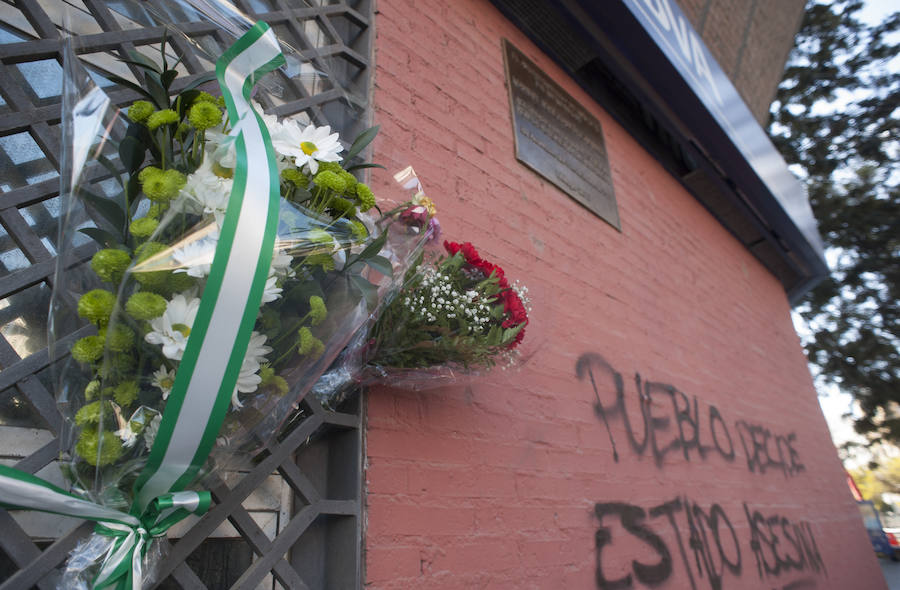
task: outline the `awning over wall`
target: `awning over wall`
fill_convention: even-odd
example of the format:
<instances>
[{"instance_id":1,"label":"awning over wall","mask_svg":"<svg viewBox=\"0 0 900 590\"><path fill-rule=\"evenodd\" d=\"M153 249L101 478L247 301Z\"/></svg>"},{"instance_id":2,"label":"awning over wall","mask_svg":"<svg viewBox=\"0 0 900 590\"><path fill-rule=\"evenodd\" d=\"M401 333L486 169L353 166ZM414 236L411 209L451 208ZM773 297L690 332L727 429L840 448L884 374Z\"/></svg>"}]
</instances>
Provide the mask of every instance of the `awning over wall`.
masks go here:
<instances>
[{"instance_id":1,"label":"awning over wall","mask_svg":"<svg viewBox=\"0 0 900 590\"><path fill-rule=\"evenodd\" d=\"M822 244L804 187L789 171L787 165L674 0L493 0L494 4L614 116L716 216L782 283L793 302L828 274Z\"/></svg>"}]
</instances>

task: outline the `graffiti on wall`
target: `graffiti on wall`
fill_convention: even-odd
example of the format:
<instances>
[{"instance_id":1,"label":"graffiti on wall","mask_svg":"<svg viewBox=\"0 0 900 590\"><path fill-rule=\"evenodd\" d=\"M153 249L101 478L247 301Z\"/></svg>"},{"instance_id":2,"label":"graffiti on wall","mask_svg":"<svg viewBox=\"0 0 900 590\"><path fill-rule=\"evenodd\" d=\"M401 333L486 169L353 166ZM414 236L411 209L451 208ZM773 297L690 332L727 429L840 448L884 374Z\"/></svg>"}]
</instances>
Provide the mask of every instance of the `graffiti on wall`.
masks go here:
<instances>
[{"instance_id":1,"label":"graffiti on wall","mask_svg":"<svg viewBox=\"0 0 900 590\"><path fill-rule=\"evenodd\" d=\"M763 474L770 470L779 470L788 478L806 470L795 448L796 433L775 433L763 425L737 420L729 426L719 409L712 404L701 410L697 396L690 397L672 385L642 379L639 373L634 373L635 395L640 409L637 417L626 405L626 388L623 376L598 354L586 353L580 356L576 364L576 375L580 381L588 379L595 395L595 412L606 428L612 447L615 461L619 462L619 455L610 425L612 420L620 420L624 426L628 442L633 452L640 456L651 454L657 467L662 467L667 456L680 451L687 462L698 458L702 461L711 460L714 456L727 462L736 461L735 445L740 444L746 458L747 469L753 473ZM611 379L615 398L604 400L601 394L601 379Z\"/></svg>"},{"instance_id":2,"label":"graffiti on wall","mask_svg":"<svg viewBox=\"0 0 900 590\"><path fill-rule=\"evenodd\" d=\"M679 494L670 500L647 507L626 502L599 502L594 506L599 525L596 535L596 584L602 590L625 590L637 587L657 587L669 581L681 561L692 589L723 590L727 576L741 577L751 570L770 588L778 590L802 590L816 587L815 576L828 576L810 523L794 520L769 509L743 501L743 509L729 514L719 502L699 502ZM634 403L627 404L624 376L598 354L586 352L576 361L576 378L590 383L595 397L594 412L605 427L616 463L621 460L610 423L621 421L630 450L639 457L652 456L655 466L662 469L669 454L679 454L686 461L742 461L750 473L780 472L788 479L806 470L796 449L796 434L773 432L763 425L740 419L729 423L715 405L705 405L671 385L642 379L637 372L634 377ZM630 569L604 567L623 551L635 551L635 541L642 551L630 561ZM803 576L788 583L774 583L773 579L788 574ZM744 454L740 460L736 444Z\"/></svg>"},{"instance_id":3,"label":"graffiti on wall","mask_svg":"<svg viewBox=\"0 0 900 590\"><path fill-rule=\"evenodd\" d=\"M741 540L735 528L734 521L717 502L706 507L686 497L676 497L648 509L627 502L603 502L595 504L595 514L600 524L596 534L596 585L603 590L625 590L640 585L654 587L665 583L674 574L674 560L681 559L693 590L707 586L713 590L722 590L725 573L740 578L745 569ZM766 579L796 572L819 575L828 575L809 523L793 521L776 513L767 513L744 502L743 507L746 518L749 544L759 579ZM631 571L614 578L604 570L604 553L614 551L622 539L613 534L614 524L623 537L633 537L647 546L655 559L648 562L631 560ZM781 588L814 587L814 578L807 577L790 582ZM671 531L676 546L671 548L662 538L666 529Z\"/></svg>"}]
</instances>

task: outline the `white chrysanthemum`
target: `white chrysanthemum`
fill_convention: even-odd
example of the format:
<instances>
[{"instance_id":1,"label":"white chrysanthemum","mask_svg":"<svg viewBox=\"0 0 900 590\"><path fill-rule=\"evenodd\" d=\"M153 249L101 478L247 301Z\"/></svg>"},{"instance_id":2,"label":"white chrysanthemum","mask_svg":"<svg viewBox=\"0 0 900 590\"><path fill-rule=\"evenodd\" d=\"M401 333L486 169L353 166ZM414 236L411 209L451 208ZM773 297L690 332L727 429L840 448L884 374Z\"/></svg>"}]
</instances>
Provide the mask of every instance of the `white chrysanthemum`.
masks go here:
<instances>
[{"instance_id":1,"label":"white chrysanthemum","mask_svg":"<svg viewBox=\"0 0 900 590\"><path fill-rule=\"evenodd\" d=\"M153 373L152 385L160 389L162 393L162 399L166 400L171 392L176 376L175 369L167 370L165 366L161 365L159 369Z\"/></svg>"},{"instance_id":2,"label":"white chrysanthemum","mask_svg":"<svg viewBox=\"0 0 900 590\"><path fill-rule=\"evenodd\" d=\"M113 432L122 442L124 448L131 448L136 442L138 433L132 430L130 422L122 428Z\"/></svg>"},{"instance_id":3,"label":"white chrysanthemum","mask_svg":"<svg viewBox=\"0 0 900 590\"><path fill-rule=\"evenodd\" d=\"M265 355L272 352L272 348L265 345L266 335L255 332L252 333L232 397L232 408L241 409L243 405L237 393L250 393L256 390L261 380L258 372L262 363L266 362Z\"/></svg>"},{"instance_id":4,"label":"white chrysanthemum","mask_svg":"<svg viewBox=\"0 0 900 590\"><path fill-rule=\"evenodd\" d=\"M261 302L263 303L267 303L280 299L283 289L277 285L277 277L270 274L270 275L266 282Z\"/></svg>"},{"instance_id":5,"label":"white chrysanthemum","mask_svg":"<svg viewBox=\"0 0 900 590\"><path fill-rule=\"evenodd\" d=\"M258 365L267 362L266 355L272 352L273 349L265 344L267 335L252 331L244 361L244 366L250 360Z\"/></svg>"},{"instance_id":6,"label":"white chrysanthemum","mask_svg":"<svg viewBox=\"0 0 900 590\"><path fill-rule=\"evenodd\" d=\"M161 414L157 414L146 427L143 432L144 441L147 451L151 449L157 435L162 416Z\"/></svg>"},{"instance_id":7,"label":"white chrysanthemum","mask_svg":"<svg viewBox=\"0 0 900 590\"><path fill-rule=\"evenodd\" d=\"M163 354L168 358L181 361L192 326L200 304L200 299L195 297L189 298L182 294L177 294L172 300L168 302L166 310L162 316L151 320L151 331L145 336L145 340L151 344L161 345Z\"/></svg>"},{"instance_id":8,"label":"white chrysanthemum","mask_svg":"<svg viewBox=\"0 0 900 590\"><path fill-rule=\"evenodd\" d=\"M233 409L240 409L244 406L239 397L238 393L250 393L255 392L262 378L258 375L259 365L253 365L251 366L242 366L232 397L231 401Z\"/></svg>"},{"instance_id":9,"label":"white chrysanthemum","mask_svg":"<svg viewBox=\"0 0 900 590\"><path fill-rule=\"evenodd\" d=\"M263 108L258 101L252 100L251 103L256 111L261 117L270 135L273 136L280 133L282 129L282 124L275 115L265 114Z\"/></svg>"},{"instance_id":10,"label":"white chrysanthemum","mask_svg":"<svg viewBox=\"0 0 900 590\"><path fill-rule=\"evenodd\" d=\"M219 164L222 168L233 169L236 164L236 134L224 133L223 128L224 123L216 128L207 129L204 133L204 137L206 141L206 146L207 157L203 159L205 164L208 160L210 165L213 161Z\"/></svg>"},{"instance_id":11,"label":"white chrysanthemum","mask_svg":"<svg viewBox=\"0 0 900 590\"><path fill-rule=\"evenodd\" d=\"M278 249L273 254L271 266L270 275L287 278L293 278L296 274L291 265L294 258L288 254L284 250Z\"/></svg>"},{"instance_id":12,"label":"white chrysanthemum","mask_svg":"<svg viewBox=\"0 0 900 590\"><path fill-rule=\"evenodd\" d=\"M295 164L298 168L308 163L310 173L315 174L318 168L318 162L339 162L342 158L337 154L343 150L337 133L332 134L330 126L318 127L310 124L301 130L300 124L295 120L288 120L283 123L280 132L272 137L272 145L279 154L294 158Z\"/></svg>"},{"instance_id":13,"label":"white chrysanthemum","mask_svg":"<svg viewBox=\"0 0 900 590\"><path fill-rule=\"evenodd\" d=\"M233 184L233 180L229 178L222 178L214 173L212 167L212 158L207 156L201 166L193 173L187 176L186 185L181 189L179 204L188 211L195 211L205 214L214 214L216 221L220 226L226 211Z\"/></svg>"},{"instance_id":14,"label":"white chrysanthemum","mask_svg":"<svg viewBox=\"0 0 900 590\"><path fill-rule=\"evenodd\" d=\"M179 266L174 272L179 273L185 273L193 277L201 278L205 277L209 274L214 257L217 244L218 232L202 239L194 241L174 250L172 255L174 260Z\"/></svg>"}]
</instances>

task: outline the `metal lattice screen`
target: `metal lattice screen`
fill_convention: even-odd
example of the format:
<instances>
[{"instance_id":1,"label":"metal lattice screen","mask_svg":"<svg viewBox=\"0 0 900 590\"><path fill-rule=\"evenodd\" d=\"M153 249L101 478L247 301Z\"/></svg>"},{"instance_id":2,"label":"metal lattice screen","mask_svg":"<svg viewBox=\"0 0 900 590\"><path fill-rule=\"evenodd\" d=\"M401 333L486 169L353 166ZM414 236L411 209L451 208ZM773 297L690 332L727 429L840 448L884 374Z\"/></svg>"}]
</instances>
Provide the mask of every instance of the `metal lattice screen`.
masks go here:
<instances>
[{"instance_id":1,"label":"metal lattice screen","mask_svg":"<svg viewBox=\"0 0 900 590\"><path fill-rule=\"evenodd\" d=\"M57 219L61 210L59 192L60 108L62 85L61 38L76 30L75 50L89 65L94 80L120 106L139 98L134 91L114 85L103 74L115 74L140 83L140 72L116 59L136 50L151 57L158 55L164 28L146 26L145 9L155 9L153 1L119 0L0 0L0 462L60 482L56 462L61 419L55 406L46 337L47 314L57 247ZM205 516L181 528L159 573L159 588L348 588L360 585L361 410L358 404L329 413L314 400L302 401L304 413L288 436L268 450L252 472L225 474L209 483L215 505ZM313 74L286 83L277 103L263 105L277 115L303 114L316 124L331 124L345 137L354 137L366 124L369 73L371 6L370 0L237 0L236 4L252 18L267 21L281 38L309 60ZM0 590L55 587L58 569L74 546L92 531L92 525L75 520L0 510ZM179 22L189 37L170 35L167 42L183 57L181 85L213 67L191 50L195 43L214 55L227 44L217 27L186 10ZM94 251L86 240L79 253L86 260Z\"/></svg>"}]
</instances>

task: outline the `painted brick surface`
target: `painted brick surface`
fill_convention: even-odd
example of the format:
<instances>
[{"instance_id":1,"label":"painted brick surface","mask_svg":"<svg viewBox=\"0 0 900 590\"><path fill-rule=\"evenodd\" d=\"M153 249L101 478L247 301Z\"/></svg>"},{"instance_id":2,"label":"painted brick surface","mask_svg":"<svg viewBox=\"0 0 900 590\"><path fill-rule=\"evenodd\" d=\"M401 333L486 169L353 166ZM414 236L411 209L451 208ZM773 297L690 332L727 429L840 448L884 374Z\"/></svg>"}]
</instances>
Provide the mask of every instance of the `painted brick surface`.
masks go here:
<instances>
[{"instance_id":1,"label":"painted brick surface","mask_svg":"<svg viewBox=\"0 0 900 590\"><path fill-rule=\"evenodd\" d=\"M383 389L368 393L366 587L376 589L659 587L673 589L884 588L882 579L829 437L789 315L789 305L779 283L601 109L485 0L381 0L377 6L375 118L382 127L373 158L393 171L412 163L437 206L447 238L468 241L530 286L535 298L529 337L542 347L519 373L493 376L422 393ZM617 232L516 161L500 47L507 37L594 114L603 124L622 228ZM381 198L399 197L385 174L372 182ZM624 399L617 403L617 374Z\"/></svg>"}]
</instances>

